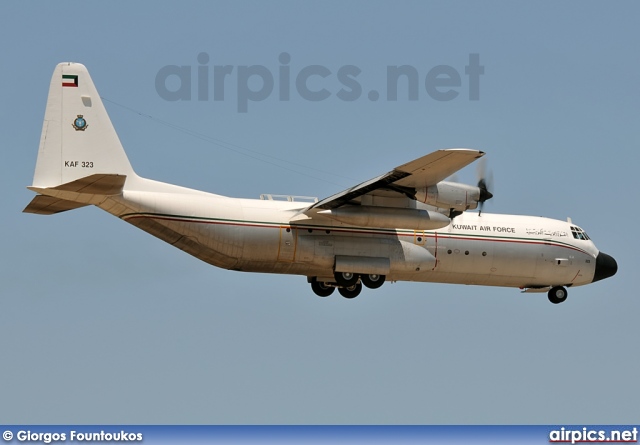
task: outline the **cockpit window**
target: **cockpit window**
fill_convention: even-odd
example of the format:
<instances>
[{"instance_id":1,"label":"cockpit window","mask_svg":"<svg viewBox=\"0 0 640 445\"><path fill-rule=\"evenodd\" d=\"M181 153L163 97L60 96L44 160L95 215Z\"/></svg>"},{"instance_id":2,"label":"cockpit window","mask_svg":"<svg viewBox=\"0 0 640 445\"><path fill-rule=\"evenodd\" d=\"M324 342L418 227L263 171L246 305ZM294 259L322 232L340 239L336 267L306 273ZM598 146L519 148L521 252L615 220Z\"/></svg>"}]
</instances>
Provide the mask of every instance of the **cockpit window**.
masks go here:
<instances>
[{"instance_id":1,"label":"cockpit window","mask_svg":"<svg viewBox=\"0 0 640 445\"><path fill-rule=\"evenodd\" d=\"M576 226L571 226L571 230L572 234L575 239L584 240L588 240L590 239L586 233L580 228Z\"/></svg>"}]
</instances>

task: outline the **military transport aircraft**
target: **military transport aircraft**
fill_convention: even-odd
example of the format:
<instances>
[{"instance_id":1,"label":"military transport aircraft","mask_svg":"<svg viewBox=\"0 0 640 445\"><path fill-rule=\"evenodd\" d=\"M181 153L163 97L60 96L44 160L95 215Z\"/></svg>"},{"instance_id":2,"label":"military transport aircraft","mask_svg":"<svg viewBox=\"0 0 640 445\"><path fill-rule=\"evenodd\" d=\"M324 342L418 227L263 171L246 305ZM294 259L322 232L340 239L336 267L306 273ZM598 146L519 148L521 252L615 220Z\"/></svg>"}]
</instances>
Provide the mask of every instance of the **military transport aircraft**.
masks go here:
<instances>
[{"instance_id":1,"label":"military transport aircraft","mask_svg":"<svg viewBox=\"0 0 640 445\"><path fill-rule=\"evenodd\" d=\"M538 217L468 212L492 197L483 178L476 187L444 180L485 154L480 151L462 148L439 150L395 168L389 172L322 200L264 195L259 199L235 199L142 178L134 172L86 68L79 63L61 63L55 68L49 92L33 183L28 189L38 193L23 211L48 215L92 204L212 265L239 271L304 275L317 295L327 297L336 289L346 298L355 298L365 286L374 290L386 281L417 281L515 287L527 292L548 292L549 301L557 304L567 299L567 287L589 284L616 274L618 264L611 256L599 251L583 230L571 222Z\"/></svg>"}]
</instances>

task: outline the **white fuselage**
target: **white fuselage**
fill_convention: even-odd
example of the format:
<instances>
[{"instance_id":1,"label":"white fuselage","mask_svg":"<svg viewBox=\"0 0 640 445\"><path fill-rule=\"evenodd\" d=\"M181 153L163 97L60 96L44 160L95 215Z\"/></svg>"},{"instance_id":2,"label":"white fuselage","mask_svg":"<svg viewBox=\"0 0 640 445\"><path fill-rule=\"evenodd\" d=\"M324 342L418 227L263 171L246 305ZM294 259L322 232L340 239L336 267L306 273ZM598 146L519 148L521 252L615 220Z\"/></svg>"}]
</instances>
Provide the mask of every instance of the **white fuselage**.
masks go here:
<instances>
[{"instance_id":1,"label":"white fuselage","mask_svg":"<svg viewBox=\"0 0 640 445\"><path fill-rule=\"evenodd\" d=\"M540 217L508 215L465 213L456 217L450 225L439 230L419 231L400 229L384 229L354 226L327 219L306 220L298 217L308 203L230 198L164 184L162 192L158 190L159 183L154 182L153 191L124 191L122 196L108 198L98 206L126 221L215 266L241 271L292 274L331 279L338 254L346 258L389 256L391 267L386 280L418 281L532 288L554 285L576 286L593 282L597 252L593 241L573 238L569 222Z\"/></svg>"}]
</instances>

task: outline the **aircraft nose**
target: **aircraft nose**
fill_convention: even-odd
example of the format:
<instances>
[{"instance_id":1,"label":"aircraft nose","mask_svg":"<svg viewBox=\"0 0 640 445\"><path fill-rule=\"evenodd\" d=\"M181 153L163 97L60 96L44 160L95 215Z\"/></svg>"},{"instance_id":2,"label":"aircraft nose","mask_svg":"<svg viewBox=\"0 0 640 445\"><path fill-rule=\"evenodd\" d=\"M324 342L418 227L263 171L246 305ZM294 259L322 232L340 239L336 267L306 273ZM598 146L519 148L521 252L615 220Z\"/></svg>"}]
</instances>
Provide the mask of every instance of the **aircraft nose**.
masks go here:
<instances>
[{"instance_id":1,"label":"aircraft nose","mask_svg":"<svg viewBox=\"0 0 640 445\"><path fill-rule=\"evenodd\" d=\"M616 274L618 268L617 263L613 257L600 251L596 258L595 274L592 283L612 276Z\"/></svg>"}]
</instances>

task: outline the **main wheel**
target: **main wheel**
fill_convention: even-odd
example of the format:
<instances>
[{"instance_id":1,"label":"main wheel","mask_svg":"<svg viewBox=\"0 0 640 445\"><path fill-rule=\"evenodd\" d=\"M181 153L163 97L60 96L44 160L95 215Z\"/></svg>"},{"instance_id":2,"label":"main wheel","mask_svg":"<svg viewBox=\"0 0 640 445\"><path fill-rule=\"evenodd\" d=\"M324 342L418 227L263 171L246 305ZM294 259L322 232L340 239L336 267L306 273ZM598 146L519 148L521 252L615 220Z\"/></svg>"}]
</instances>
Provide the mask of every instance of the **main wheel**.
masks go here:
<instances>
[{"instance_id":1,"label":"main wheel","mask_svg":"<svg viewBox=\"0 0 640 445\"><path fill-rule=\"evenodd\" d=\"M550 302L554 304L558 304L563 302L567 299L568 293L565 287L560 286L556 286L551 289L548 293L548 298Z\"/></svg>"},{"instance_id":2,"label":"main wheel","mask_svg":"<svg viewBox=\"0 0 640 445\"><path fill-rule=\"evenodd\" d=\"M360 276L363 285L371 289L376 289L380 287L384 284L385 280L385 275L371 274L367 275L362 275Z\"/></svg>"},{"instance_id":3,"label":"main wheel","mask_svg":"<svg viewBox=\"0 0 640 445\"><path fill-rule=\"evenodd\" d=\"M362 284L360 283L356 283L355 285L347 287L342 287L338 288L339 293L345 298L350 299L357 297L361 292L362 288Z\"/></svg>"},{"instance_id":4,"label":"main wheel","mask_svg":"<svg viewBox=\"0 0 640 445\"><path fill-rule=\"evenodd\" d=\"M350 287L358 283L359 278L360 278L358 274L350 272L335 272L334 276L338 285L344 287Z\"/></svg>"},{"instance_id":5,"label":"main wheel","mask_svg":"<svg viewBox=\"0 0 640 445\"><path fill-rule=\"evenodd\" d=\"M334 292L335 288L331 286L327 285L327 283L323 282L314 281L310 284L312 289L315 294L321 297L325 297L329 296Z\"/></svg>"}]
</instances>

